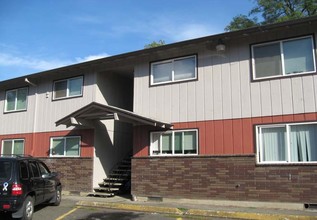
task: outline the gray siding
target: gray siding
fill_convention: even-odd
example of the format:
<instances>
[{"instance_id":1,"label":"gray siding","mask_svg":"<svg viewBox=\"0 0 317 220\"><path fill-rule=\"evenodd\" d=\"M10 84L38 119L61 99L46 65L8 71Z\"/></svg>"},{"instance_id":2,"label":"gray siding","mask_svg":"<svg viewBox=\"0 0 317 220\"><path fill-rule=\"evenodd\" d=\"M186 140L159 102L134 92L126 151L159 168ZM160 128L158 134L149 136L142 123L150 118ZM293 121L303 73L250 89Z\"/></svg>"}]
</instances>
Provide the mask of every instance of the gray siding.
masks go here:
<instances>
[{"instance_id":1,"label":"gray siding","mask_svg":"<svg viewBox=\"0 0 317 220\"><path fill-rule=\"evenodd\" d=\"M55 122L63 117L93 101L95 97L95 74L82 74L84 77L84 86L83 97L79 97L66 99L55 101L52 100L52 95L53 81L59 79L68 78L68 76L60 76L56 75L57 78L38 81L36 87L29 86L29 91L27 110L20 112L4 113L0 114L0 119L1 123L0 130L0 134L4 135L7 134L30 133L39 132L54 131L67 130L65 126L55 126ZM5 91L0 91L0 108L3 113L4 107ZM28 86L26 83L21 83L18 87ZM76 75L77 77L80 73Z\"/></svg>"},{"instance_id":2,"label":"gray siding","mask_svg":"<svg viewBox=\"0 0 317 220\"><path fill-rule=\"evenodd\" d=\"M306 34L311 34L313 30L296 30L296 32L288 31L284 33L262 34L254 38L238 40L227 44L227 49L224 56L202 47L197 47L196 51L191 50L191 53L198 53L198 80L194 81L184 82L154 86L149 86L149 75L151 58L136 66L134 83L135 87L134 92L134 111L139 114L160 120L171 122L179 122L228 119L302 113L316 112L316 101L317 93L316 89L317 75L303 75L294 77L257 81L251 81L250 48L250 44L266 41L297 36ZM185 51L178 54L187 55Z\"/></svg>"}]
</instances>

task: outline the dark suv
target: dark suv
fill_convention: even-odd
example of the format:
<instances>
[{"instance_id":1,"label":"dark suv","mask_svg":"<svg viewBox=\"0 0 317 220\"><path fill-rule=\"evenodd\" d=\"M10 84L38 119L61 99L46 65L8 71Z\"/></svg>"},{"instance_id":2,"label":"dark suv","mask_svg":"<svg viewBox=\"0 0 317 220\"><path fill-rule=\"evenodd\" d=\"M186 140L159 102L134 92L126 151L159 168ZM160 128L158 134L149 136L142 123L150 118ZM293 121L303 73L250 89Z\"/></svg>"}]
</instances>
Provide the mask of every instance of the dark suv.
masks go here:
<instances>
[{"instance_id":1,"label":"dark suv","mask_svg":"<svg viewBox=\"0 0 317 220\"><path fill-rule=\"evenodd\" d=\"M51 172L45 164L38 159L28 156L10 156L0 155L0 212L7 212L12 213L12 218L19 218L23 220L31 220L33 215L35 205L44 203L48 203L58 206L61 201L61 192L62 188L56 172Z\"/></svg>"}]
</instances>

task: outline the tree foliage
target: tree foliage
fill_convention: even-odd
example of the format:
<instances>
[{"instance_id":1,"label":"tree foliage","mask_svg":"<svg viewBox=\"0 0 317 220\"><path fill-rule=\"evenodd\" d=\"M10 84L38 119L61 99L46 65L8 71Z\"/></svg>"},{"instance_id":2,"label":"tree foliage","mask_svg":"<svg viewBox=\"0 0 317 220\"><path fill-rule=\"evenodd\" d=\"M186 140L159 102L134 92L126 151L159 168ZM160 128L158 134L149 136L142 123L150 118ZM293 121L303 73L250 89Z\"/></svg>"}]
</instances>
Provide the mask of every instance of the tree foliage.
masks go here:
<instances>
[{"instance_id":1,"label":"tree foliage","mask_svg":"<svg viewBox=\"0 0 317 220\"><path fill-rule=\"evenodd\" d=\"M165 41L163 40L159 40L158 42L154 41L152 43L148 44L147 43L144 47L145 49L152 48L160 46L165 45Z\"/></svg>"},{"instance_id":2,"label":"tree foliage","mask_svg":"<svg viewBox=\"0 0 317 220\"><path fill-rule=\"evenodd\" d=\"M256 6L250 11L248 15L241 15L235 16L229 24L225 29L225 31L233 31L260 25L269 24L305 17L317 15L317 0L255 0ZM263 22L257 22L257 17L263 18Z\"/></svg>"}]
</instances>

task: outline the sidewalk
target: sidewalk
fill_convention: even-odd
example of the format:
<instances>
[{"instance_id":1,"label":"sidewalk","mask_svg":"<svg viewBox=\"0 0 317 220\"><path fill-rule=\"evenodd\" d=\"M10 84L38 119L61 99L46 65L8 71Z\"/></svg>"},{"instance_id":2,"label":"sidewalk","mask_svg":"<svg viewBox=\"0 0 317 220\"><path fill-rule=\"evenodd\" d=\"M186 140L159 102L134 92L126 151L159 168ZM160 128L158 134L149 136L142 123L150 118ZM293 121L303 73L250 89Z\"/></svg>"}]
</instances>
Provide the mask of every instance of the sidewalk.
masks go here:
<instances>
[{"instance_id":1,"label":"sidewalk","mask_svg":"<svg viewBox=\"0 0 317 220\"><path fill-rule=\"evenodd\" d=\"M143 212L162 213L184 216L200 216L217 217L242 219L271 220L300 220L317 219L317 209L304 209L303 204L285 203L252 202L232 201L222 201L200 200L176 199L163 199L163 201L148 201L144 198L138 199L138 201L132 201L130 197L122 197L118 196L110 198L92 197L65 195L64 198L78 201L76 206L95 207L126 210Z\"/></svg>"}]
</instances>

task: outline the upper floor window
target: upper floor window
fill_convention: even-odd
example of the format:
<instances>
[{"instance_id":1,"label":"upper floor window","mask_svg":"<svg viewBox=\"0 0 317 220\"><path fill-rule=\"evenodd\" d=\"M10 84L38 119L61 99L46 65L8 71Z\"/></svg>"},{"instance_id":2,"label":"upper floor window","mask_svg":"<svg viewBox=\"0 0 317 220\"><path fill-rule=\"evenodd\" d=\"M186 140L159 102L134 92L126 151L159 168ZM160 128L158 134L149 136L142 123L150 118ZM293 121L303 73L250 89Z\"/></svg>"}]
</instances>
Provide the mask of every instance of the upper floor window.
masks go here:
<instances>
[{"instance_id":1,"label":"upper floor window","mask_svg":"<svg viewBox=\"0 0 317 220\"><path fill-rule=\"evenodd\" d=\"M10 140L4 140L2 141L2 145L1 154L12 155L12 154L19 155L23 155L24 153L24 140L22 139L14 139Z\"/></svg>"},{"instance_id":2,"label":"upper floor window","mask_svg":"<svg viewBox=\"0 0 317 220\"><path fill-rule=\"evenodd\" d=\"M267 125L256 126L257 134L257 138L258 160L259 163L302 163L317 162L317 123L302 123L298 124L289 124Z\"/></svg>"},{"instance_id":3,"label":"upper floor window","mask_svg":"<svg viewBox=\"0 0 317 220\"><path fill-rule=\"evenodd\" d=\"M69 157L80 156L80 146L81 138L77 136L70 136L68 137L57 137L51 138L50 149L50 156L64 156Z\"/></svg>"},{"instance_id":4,"label":"upper floor window","mask_svg":"<svg viewBox=\"0 0 317 220\"><path fill-rule=\"evenodd\" d=\"M150 155L156 155L189 155L187 154L197 155L198 151L198 145L197 130L184 130L182 131L178 131L156 132L152 132L151 135Z\"/></svg>"},{"instance_id":5,"label":"upper floor window","mask_svg":"<svg viewBox=\"0 0 317 220\"><path fill-rule=\"evenodd\" d=\"M54 82L53 95L53 99L57 99L68 98L73 97L82 96L83 88L83 77L81 76L79 77L72 78L56 81Z\"/></svg>"},{"instance_id":6,"label":"upper floor window","mask_svg":"<svg viewBox=\"0 0 317 220\"><path fill-rule=\"evenodd\" d=\"M5 106L5 112L11 112L25 110L27 109L27 102L28 88L26 87L22 88L7 91L6 93Z\"/></svg>"},{"instance_id":7,"label":"upper floor window","mask_svg":"<svg viewBox=\"0 0 317 220\"><path fill-rule=\"evenodd\" d=\"M312 36L307 36L303 37L273 42L254 45L252 47L252 59L253 75L253 79L258 79L278 77L299 74L311 73L316 72L314 45Z\"/></svg>"},{"instance_id":8,"label":"upper floor window","mask_svg":"<svg viewBox=\"0 0 317 220\"><path fill-rule=\"evenodd\" d=\"M196 58L195 54L194 56L191 56L173 59L157 62L151 63L151 85L154 85L174 82L190 80L198 78L197 77Z\"/></svg>"}]
</instances>

